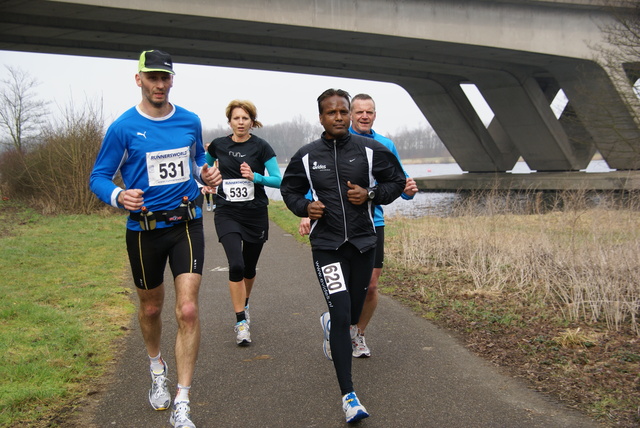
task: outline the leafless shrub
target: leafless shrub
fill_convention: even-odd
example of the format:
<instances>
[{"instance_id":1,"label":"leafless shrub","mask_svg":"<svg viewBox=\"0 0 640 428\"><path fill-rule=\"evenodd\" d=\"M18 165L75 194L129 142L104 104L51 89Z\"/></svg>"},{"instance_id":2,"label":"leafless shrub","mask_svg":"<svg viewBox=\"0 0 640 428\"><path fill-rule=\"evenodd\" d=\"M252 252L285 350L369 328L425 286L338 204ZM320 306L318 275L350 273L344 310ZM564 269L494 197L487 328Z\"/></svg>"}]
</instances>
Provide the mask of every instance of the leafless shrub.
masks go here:
<instances>
[{"instance_id":1,"label":"leafless shrub","mask_svg":"<svg viewBox=\"0 0 640 428\"><path fill-rule=\"evenodd\" d=\"M89 176L103 137L103 121L101 108L86 104L81 110L74 110L73 106L66 109L62 119L43 131L43 136L38 145L25 153L14 152L2 160L2 180L9 195L14 198L23 200L36 209L44 213L92 213L102 205L88 188Z\"/></svg>"},{"instance_id":2,"label":"leafless shrub","mask_svg":"<svg viewBox=\"0 0 640 428\"><path fill-rule=\"evenodd\" d=\"M29 190L24 188L23 183L28 180L27 169L25 166L24 154L23 150L13 148L0 153L0 180L2 191L2 197L19 199L27 196L23 191Z\"/></svg>"}]
</instances>

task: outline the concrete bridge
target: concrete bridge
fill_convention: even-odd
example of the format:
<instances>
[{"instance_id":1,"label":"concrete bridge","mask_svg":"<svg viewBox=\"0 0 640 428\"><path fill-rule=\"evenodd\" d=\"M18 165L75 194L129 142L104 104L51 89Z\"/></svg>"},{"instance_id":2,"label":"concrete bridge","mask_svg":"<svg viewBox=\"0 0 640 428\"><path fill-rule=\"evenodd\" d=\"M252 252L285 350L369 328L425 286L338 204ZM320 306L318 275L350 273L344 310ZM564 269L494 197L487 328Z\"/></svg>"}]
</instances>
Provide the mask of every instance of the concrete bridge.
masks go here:
<instances>
[{"instance_id":1,"label":"concrete bridge","mask_svg":"<svg viewBox=\"0 0 640 428\"><path fill-rule=\"evenodd\" d=\"M602 28L614 23L612 12L629 13L633 6L604 9L602 0L247 0L231 2L219 0L144 1L138 0L7 0L0 2L0 50L11 50L134 59L142 49L159 48L171 52L176 62L336 76L394 82L406 88L464 172L509 172L521 156L531 169L541 172L576 171L585 168L598 150L612 169L640 170L640 131L623 99L634 96L630 83L619 84L594 60L599 44L608 47ZM495 115L491 124L485 127L459 85L464 83L475 83ZM561 88L570 103L558 119L549 105ZM295 88L283 88L283 96L295 95Z\"/></svg>"}]
</instances>

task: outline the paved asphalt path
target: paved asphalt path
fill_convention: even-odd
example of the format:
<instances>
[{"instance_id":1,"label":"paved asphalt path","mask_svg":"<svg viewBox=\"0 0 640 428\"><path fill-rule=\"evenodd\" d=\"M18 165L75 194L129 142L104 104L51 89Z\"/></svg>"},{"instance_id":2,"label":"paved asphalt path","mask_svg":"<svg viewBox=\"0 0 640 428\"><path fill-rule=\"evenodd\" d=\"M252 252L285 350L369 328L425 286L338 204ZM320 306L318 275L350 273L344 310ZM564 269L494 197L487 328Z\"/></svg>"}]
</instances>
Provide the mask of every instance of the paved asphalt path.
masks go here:
<instances>
[{"instance_id":1,"label":"paved asphalt path","mask_svg":"<svg viewBox=\"0 0 640 428\"><path fill-rule=\"evenodd\" d=\"M251 299L251 334L253 342L249 347L236 347L233 327L235 320L227 285L226 258L215 233L212 213L205 212L206 262L200 296L202 339L191 395L192 418L198 428L311 427L345 427L338 385L332 363L325 359L321 348L322 336L319 318L326 306L312 268L310 249L271 223L270 238L263 250ZM367 331L367 341L372 351L372 358L353 360L354 384L359 397L372 416L355 425L361 427L596 427L593 421L532 390L471 353L450 335L389 298L382 295L377 311ZM169 427L169 411L153 411L146 396L150 385L147 359L138 326L134 319L131 332L125 340L124 349L105 390L92 395L91 415L84 418L87 427ZM173 397L176 382L173 346L176 326L172 308L174 300L172 280L167 276L162 354L169 365L169 377Z\"/></svg>"}]
</instances>

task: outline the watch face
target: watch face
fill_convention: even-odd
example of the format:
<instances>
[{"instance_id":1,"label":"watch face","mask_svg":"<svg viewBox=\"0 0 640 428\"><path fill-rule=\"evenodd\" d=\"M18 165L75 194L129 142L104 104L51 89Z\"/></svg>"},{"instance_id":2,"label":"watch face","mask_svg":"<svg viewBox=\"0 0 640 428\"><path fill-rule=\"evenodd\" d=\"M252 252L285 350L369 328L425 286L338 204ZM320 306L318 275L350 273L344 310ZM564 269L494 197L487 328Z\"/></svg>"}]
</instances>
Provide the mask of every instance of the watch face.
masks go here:
<instances>
[{"instance_id":1,"label":"watch face","mask_svg":"<svg viewBox=\"0 0 640 428\"><path fill-rule=\"evenodd\" d=\"M368 192L368 198L371 200L375 198L375 192L372 190Z\"/></svg>"}]
</instances>

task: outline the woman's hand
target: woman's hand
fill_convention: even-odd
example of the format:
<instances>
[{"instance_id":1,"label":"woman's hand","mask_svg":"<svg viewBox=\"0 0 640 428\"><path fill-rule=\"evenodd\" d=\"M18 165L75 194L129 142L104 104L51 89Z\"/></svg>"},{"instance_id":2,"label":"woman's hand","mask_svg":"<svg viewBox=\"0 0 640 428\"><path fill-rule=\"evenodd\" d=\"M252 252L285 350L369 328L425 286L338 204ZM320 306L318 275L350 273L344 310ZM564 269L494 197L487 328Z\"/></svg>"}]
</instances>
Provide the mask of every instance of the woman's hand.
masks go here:
<instances>
[{"instance_id":1,"label":"woman's hand","mask_svg":"<svg viewBox=\"0 0 640 428\"><path fill-rule=\"evenodd\" d=\"M243 162L240 167L240 171L243 178L247 179L252 182L254 181L254 174L249 165L245 162Z\"/></svg>"}]
</instances>

